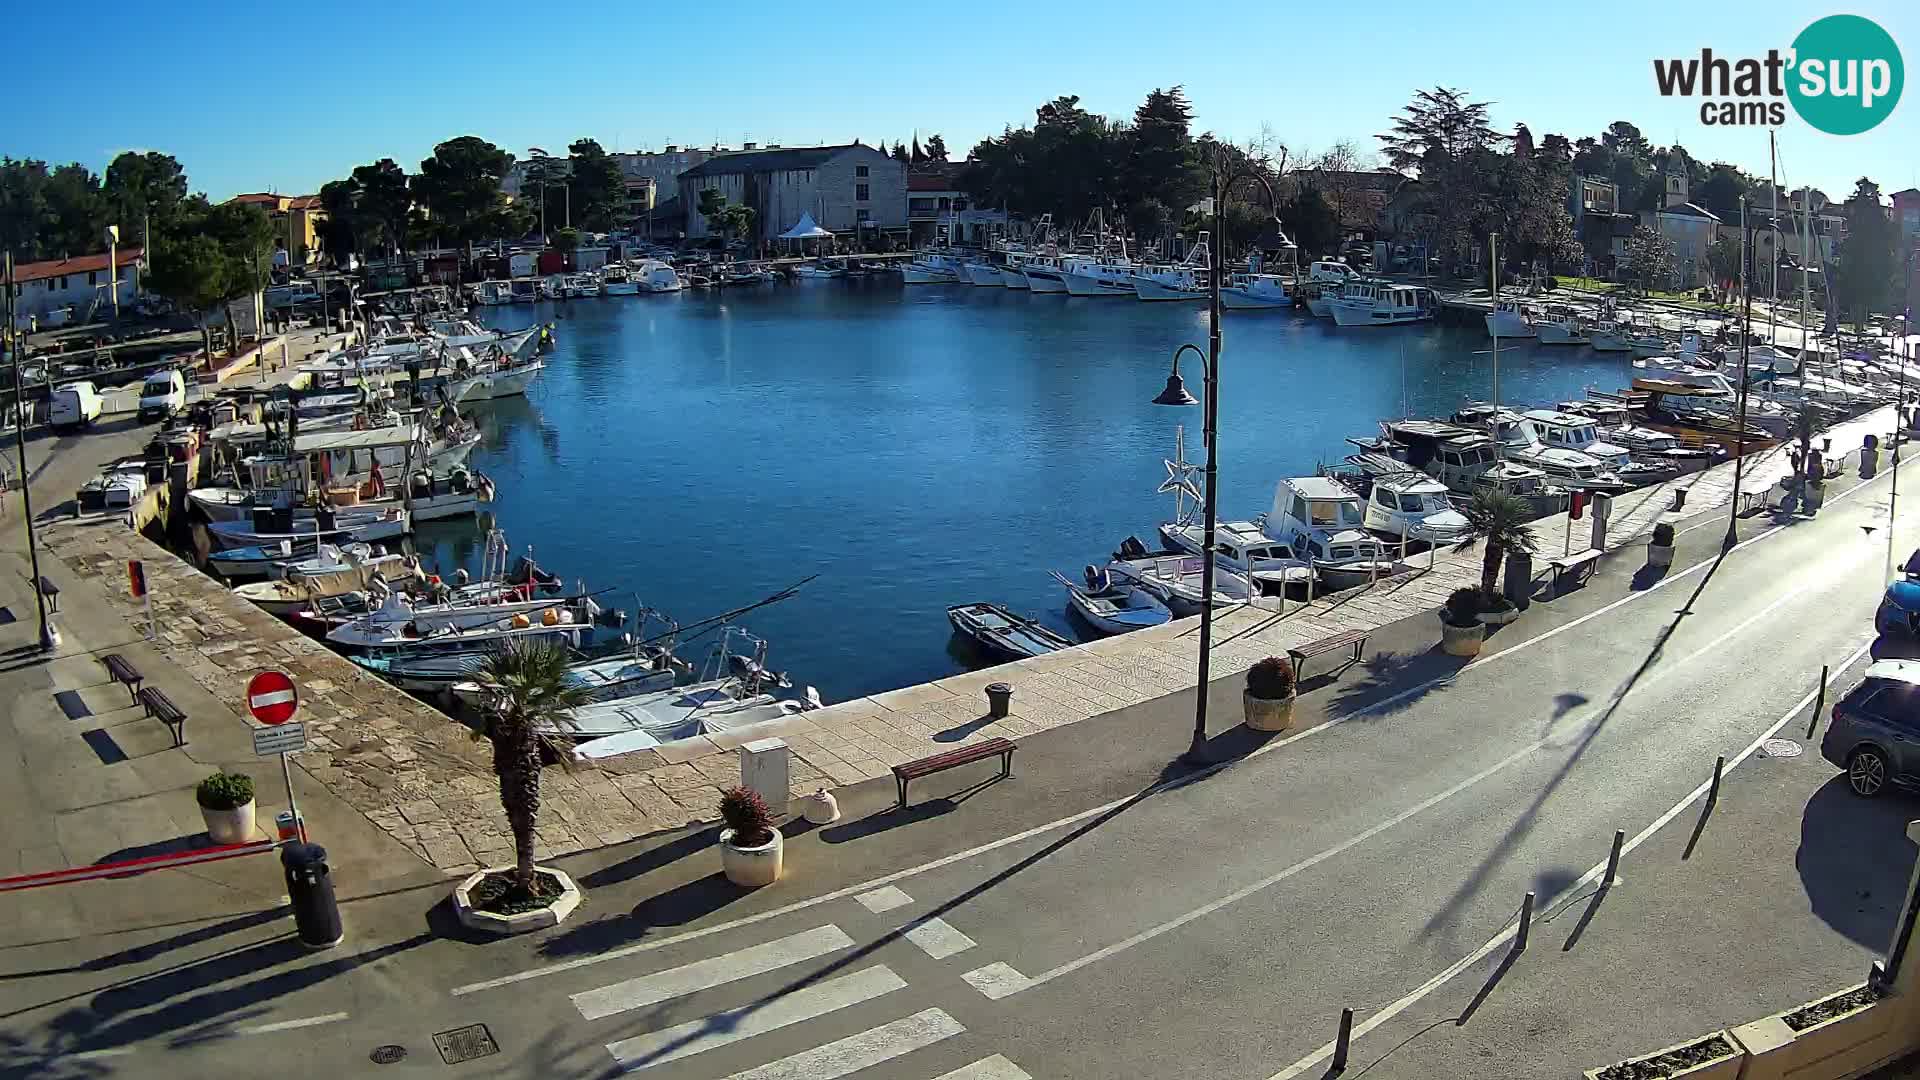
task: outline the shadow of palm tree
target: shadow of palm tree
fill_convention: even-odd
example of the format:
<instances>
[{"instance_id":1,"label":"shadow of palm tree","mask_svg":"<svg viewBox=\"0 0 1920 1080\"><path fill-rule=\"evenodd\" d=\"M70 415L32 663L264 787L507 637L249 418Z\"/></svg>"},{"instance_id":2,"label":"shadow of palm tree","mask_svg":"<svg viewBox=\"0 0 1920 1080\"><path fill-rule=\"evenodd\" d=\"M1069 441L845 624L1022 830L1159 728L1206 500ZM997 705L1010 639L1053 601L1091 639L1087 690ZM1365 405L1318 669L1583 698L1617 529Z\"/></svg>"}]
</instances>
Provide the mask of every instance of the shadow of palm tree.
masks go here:
<instances>
[{"instance_id":1,"label":"shadow of palm tree","mask_svg":"<svg viewBox=\"0 0 1920 1080\"><path fill-rule=\"evenodd\" d=\"M1466 659L1445 654L1437 645L1424 652L1380 652L1360 662L1361 678L1343 685L1324 708L1328 718L1345 718L1369 714L1385 717L1401 712L1435 692L1443 691L1450 686L1452 677L1466 665Z\"/></svg>"}]
</instances>

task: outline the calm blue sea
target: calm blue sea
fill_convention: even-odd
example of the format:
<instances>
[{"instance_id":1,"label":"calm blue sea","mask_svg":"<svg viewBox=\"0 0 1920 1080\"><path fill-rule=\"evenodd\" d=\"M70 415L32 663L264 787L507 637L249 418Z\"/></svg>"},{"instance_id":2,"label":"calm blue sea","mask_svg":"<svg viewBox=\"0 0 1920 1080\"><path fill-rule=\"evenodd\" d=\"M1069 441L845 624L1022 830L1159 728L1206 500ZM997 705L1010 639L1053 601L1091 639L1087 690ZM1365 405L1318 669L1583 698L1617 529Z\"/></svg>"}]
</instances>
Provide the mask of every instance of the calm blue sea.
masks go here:
<instances>
[{"instance_id":1,"label":"calm blue sea","mask_svg":"<svg viewBox=\"0 0 1920 1080\"><path fill-rule=\"evenodd\" d=\"M609 594L607 607L659 607L686 622L755 600L812 573L820 575L796 598L754 613L745 623L772 642L771 662L836 700L949 675L966 667L943 614L948 604L999 601L1073 634L1051 567L1075 576L1083 564L1101 561L1130 533L1150 542L1172 499L1155 493L1179 423L1188 426L1189 459L1200 460L1200 410L1154 406L1178 344L1205 345L1205 306L1075 298L960 286L905 286L886 280L815 282L708 293L602 298L479 310L497 327L555 321L558 346L527 398L472 406L487 434L472 462L500 484L492 515L517 550L532 544L542 565ZM1266 511L1277 480L1344 457L1346 436L1373 434L1381 417L1447 413L1464 398L1490 395L1490 361L1483 332L1432 326L1343 330L1301 312L1226 312L1221 379L1221 508L1224 519ZM1545 404L1627 382L1625 362L1590 350L1502 348L1502 400ZM420 541L430 564L479 566L479 525L435 525ZM1182 370L1197 397L1200 373L1189 353Z\"/></svg>"}]
</instances>

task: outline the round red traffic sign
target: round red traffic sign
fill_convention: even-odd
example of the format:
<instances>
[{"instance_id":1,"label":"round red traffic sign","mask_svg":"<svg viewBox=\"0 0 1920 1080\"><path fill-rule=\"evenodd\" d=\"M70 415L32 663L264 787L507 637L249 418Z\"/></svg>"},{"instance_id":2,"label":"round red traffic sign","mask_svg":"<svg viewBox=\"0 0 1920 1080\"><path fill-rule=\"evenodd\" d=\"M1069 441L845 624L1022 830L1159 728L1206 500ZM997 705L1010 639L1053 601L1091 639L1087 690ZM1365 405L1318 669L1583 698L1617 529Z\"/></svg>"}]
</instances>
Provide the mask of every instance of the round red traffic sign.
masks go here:
<instances>
[{"instance_id":1,"label":"round red traffic sign","mask_svg":"<svg viewBox=\"0 0 1920 1080\"><path fill-rule=\"evenodd\" d=\"M247 688L248 707L254 718L267 725L279 725L291 719L298 708L297 692L291 677L277 670L268 670L255 675L249 682Z\"/></svg>"}]
</instances>

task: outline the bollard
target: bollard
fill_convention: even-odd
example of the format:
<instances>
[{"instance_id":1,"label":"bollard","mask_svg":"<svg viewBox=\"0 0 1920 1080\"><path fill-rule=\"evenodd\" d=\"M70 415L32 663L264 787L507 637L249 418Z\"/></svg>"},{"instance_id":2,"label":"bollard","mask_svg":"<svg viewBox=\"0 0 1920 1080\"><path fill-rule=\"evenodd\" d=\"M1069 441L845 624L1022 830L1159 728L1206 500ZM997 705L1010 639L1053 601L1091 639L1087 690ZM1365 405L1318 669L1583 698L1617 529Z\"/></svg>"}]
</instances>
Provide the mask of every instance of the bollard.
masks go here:
<instances>
[{"instance_id":1,"label":"bollard","mask_svg":"<svg viewBox=\"0 0 1920 1080\"><path fill-rule=\"evenodd\" d=\"M1819 684L1817 690L1815 705L1809 722L1806 737L1809 741L1813 738L1821 715L1824 710L1824 701L1829 674L1829 665L1823 665Z\"/></svg>"},{"instance_id":2,"label":"bollard","mask_svg":"<svg viewBox=\"0 0 1920 1080\"><path fill-rule=\"evenodd\" d=\"M1707 803L1709 807L1717 805L1717 799L1725 764L1725 756L1717 756L1707 798Z\"/></svg>"},{"instance_id":3,"label":"bollard","mask_svg":"<svg viewBox=\"0 0 1920 1080\"><path fill-rule=\"evenodd\" d=\"M1353 1016L1353 1009L1343 1008L1332 1060L1330 1064L1331 1071L1336 1074L1344 1070L1348 1064Z\"/></svg>"},{"instance_id":4,"label":"bollard","mask_svg":"<svg viewBox=\"0 0 1920 1080\"><path fill-rule=\"evenodd\" d=\"M1610 888L1616 881L1618 866L1621 855L1625 837L1624 830L1616 830L1605 873L1601 885L1602 889Z\"/></svg>"},{"instance_id":5,"label":"bollard","mask_svg":"<svg viewBox=\"0 0 1920 1080\"><path fill-rule=\"evenodd\" d=\"M344 935L324 848L310 843L291 843L282 847L281 854L286 884L300 942L309 949L325 949L339 944Z\"/></svg>"},{"instance_id":6,"label":"bollard","mask_svg":"<svg viewBox=\"0 0 1920 1080\"><path fill-rule=\"evenodd\" d=\"M984 687L989 705L989 715L995 720L1006 718L1010 712L1010 703L1014 688L1006 682L994 682Z\"/></svg>"},{"instance_id":7,"label":"bollard","mask_svg":"<svg viewBox=\"0 0 1920 1080\"><path fill-rule=\"evenodd\" d=\"M1527 946L1535 901L1535 893L1530 891L1525 894L1522 907L1513 948L1515 952L1523 951Z\"/></svg>"}]
</instances>

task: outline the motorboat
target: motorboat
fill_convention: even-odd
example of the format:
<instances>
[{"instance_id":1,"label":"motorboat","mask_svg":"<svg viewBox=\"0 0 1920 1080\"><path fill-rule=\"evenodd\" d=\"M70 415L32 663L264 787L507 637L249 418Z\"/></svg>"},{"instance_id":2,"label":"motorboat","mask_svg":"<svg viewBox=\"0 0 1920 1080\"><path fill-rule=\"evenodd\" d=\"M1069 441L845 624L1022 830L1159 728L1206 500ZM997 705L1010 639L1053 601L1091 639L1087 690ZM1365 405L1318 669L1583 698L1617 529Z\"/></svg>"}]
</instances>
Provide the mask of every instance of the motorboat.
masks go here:
<instances>
[{"instance_id":1,"label":"motorboat","mask_svg":"<svg viewBox=\"0 0 1920 1080\"><path fill-rule=\"evenodd\" d=\"M631 271L631 276L643 292L656 294L680 291L685 286L677 271L667 262L656 259L647 259L641 261L637 268Z\"/></svg>"},{"instance_id":2,"label":"motorboat","mask_svg":"<svg viewBox=\"0 0 1920 1080\"><path fill-rule=\"evenodd\" d=\"M210 553L206 560L206 568L229 581L243 581L277 576L281 565L292 560L313 556L318 546L314 539L271 545L247 545L221 549Z\"/></svg>"},{"instance_id":3,"label":"motorboat","mask_svg":"<svg viewBox=\"0 0 1920 1080\"><path fill-rule=\"evenodd\" d=\"M1498 443L1502 457L1539 469L1555 484L1569 488L1616 493L1629 487L1618 474L1593 455L1562 445L1550 444L1543 440L1533 422L1513 410L1475 403L1464 406L1451 417L1458 424L1487 431Z\"/></svg>"},{"instance_id":4,"label":"motorboat","mask_svg":"<svg viewBox=\"0 0 1920 1080\"><path fill-rule=\"evenodd\" d=\"M1085 585L1077 584L1055 571L1051 575L1067 589L1069 607L1090 626L1102 634L1113 635L1164 624L1171 620L1172 614L1165 604L1143 589L1128 583L1116 581L1105 571L1088 566L1084 568Z\"/></svg>"},{"instance_id":5,"label":"motorboat","mask_svg":"<svg viewBox=\"0 0 1920 1080\"><path fill-rule=\"evenodd\" d=\"M919 252L911 261L901 268L903 282L907 284L956 284L962 282L965 260L949 252Z\"/></svg>"},{"instance_id":6,"label":"motorboat","mask_svg":"<svg viewBox=\"0 0 1920 1080\"><path fill-rule=\"evenodd\" d=\"M1231 280L1231 284L1221 289L1221 303L1224 309L1238 310L1292 308L1296 299L1284 277L1273 274L1235 274Z\"/></svg>"},{"instance_id":7,"label":"motorboat","mask_svg":"<svg viewBox=\"0 0 1920 1080\"><path fill-rule=\"evenodd\" d=\"M1182 548L1170 546L1158 551L1149 551L1136 537L1127 537L1104 568L1113 578L1140 588L1165 604L1176 618L1198 614L1207 603L1204 578L1206 569L1203 557ZM1210 604L1218 608L1249 602L1253 586L1245 576L1215 562Z\"/></svg>"},{"instance_id":8,"label":"motorboat","mask_svg":"<svg viewBox=\"0 0 1920 1080\"><path fill-rule=\"evenodd\" d=\"M1571 310L1563 307L1551 308L1536 321L1537 338L1542 345L1588 345L1591 341L1588 329L1583 319Z\"/></svg>"},{"instance_id":9,"label":"motorboat","mask_svg":"<svg viewBox=\"0 0 1920 1080\"><path fill-rule=\"evenodd\" d=\"M540 296L545 299L552 300L565 299L571 295L568 291L568 283L566 277L562 275L551 275L540 280L538 285Z\"/></svg>"},{"instance_id":10,"label":"motorboat","mask_svg":"<svg viewBox=\"0 0 1920 1080\"><path fill-rule=\"evenodd\" d=\"M486 281L478 283L475 289L474 301L479 304L489 306L502 305L512 302L511 281Z\"/></svg>"},{"instance_id":11,"label":"motorboat","mask_svg":"<svg viewBox=\"0 0 1920 1080\"><path fill-rule=\"evenodd\" d=\"M1396 572L1397 567L1384 551L1378 540L1365 531L1364 503L1358 493L1326 476L1283 478L1276 487L1272 510L1265 520L1264 531L1269 537L1286 543L1310 560L1320 580L1333 592L1363 585Z\"/></svg>"},{"instance_id":12,"label":"motorboat","mask_svg":"<svg viewBox=\"0 0 1920 1080\"><path fill-rule=\"evenodd\" d=\"M513 599L503 599L497 593L477 599L458 598L446 603L418 603L397 592L390 593L378 607L363 617L336 629L326 636L331 643L349 647L364 647L431 635L446 630L460 631L493 628L525 629L529 627L589 623L596 611L578 610L592 605L586 597L530 597L523 591L510 594ZM479 583L479 589L495 588L499 584L491 581Z\"/></svg>"},{"instance_id":13,"label":"motorboat","mask_svg":"<svg viewBox=\"0 0 1920 1080\"><path fill-rule=\"evenodd\" d=\"M1317 318L1328 318L1332 316L1331 305L1339 297L1344 286L1358 276L1351 266L1339 259L1313 261L1309 267L1307 281L1300 291L1310 313Z\"/></svg>"},{"instance_id":14,"label":"motorboat","mask_svg":"<svg viewBox=\"0 0 1920 1080\"><path fill-rule=\"evenodd\" d=\"M1361 281L1347 283L1338 299L1331 302L1328 309L1338 325L1345 327L1369 325L1393 325L1434 319L1438 306L1433 290L1423 286L1399 285L1382 282Z\"/></svg>"},{"instance_id":15,"label":"motorboat","mask_svg":"<svg viewBox=\"0 0 1920 1080\"><path fill-rule=\"evenodd\" d=\"M411 517L403 507L348 508L335 511L322 506L310 516L298 517L289 510L256 509L250 520L211 522L207 527L209 538L219 547L275 546L284 541L293 542L328 539L338 542L367 542L398 538L411 531Z\"/></svg>"},{"instance_id":16,"label":"motorboat","mask_svg":"<svg viewBox=\"0 0 1920 1080\"><path fill-rule=\"evenodd\" d=\"M669 650L623 652L614 656L584 661L569 666L563 680L565 685L582 691L590 703L607 701L672 689L679 674L676 661ZM471 707L484 703L486 692L480 681L464 677L450 682L449 689L455 697Z\"/></svg>"},{"instance_id":17,"label":"motorboat","mask_svg":"<svg viewBox=\"0 0 1920 1080\"><path fill-rule=\"evenodd\" d=\"M776 699L764 693L741 697L727 684L697 684L648 694L578 707L552 725L535 729L545 737L578 740L572 751L576 759L592 760L627 753L694 736L737 730L746 726L796 715L808 708L800 701Z\"/></svg>"},{"instance_id":18,"label":"motorboat","mask_svg":"<svg viewBox=\"0 0 1920 1080\"><path fill-rule=\"evenodd\" d=\"M1179 264L1170 266L1140 266L1131 278L1137 298L1146 301L1184 301L1207 299L1210 295L1208 276L1211 264L1210 233L1202 231L1195 244Z\"/></svg>"},{"instance_id":19,"label":"motorboat","mask_svg":"<svg viewBox=\"0 0 1920 1080\"><path fill-rule=\"evenodd\" d=\"M1607 468L1617 471L1625 470L1631 463L1631 453L1628 447L1602 439L1599 422L1591 417L1557 410L1537 409L1521 413L1522 418L1534 426L1541 442L1550 447L1562 447L1582 452L1592 456Z\"/></svg>"},{"instance_id":20,"label":"motorboat","mask_svg":"<svg viewBox=\"0 0 1920 1080\"><path fill-rule=\"evenodd\" d=\"M601 295L601 283L599 277L592 273L580 272L568 276L566 284L568 295L572 297L596 297Z\"/></svg>"},{"instance_id":21,"label":"motorboat","mask_svg":"<svg viewBox=\"0 0 1920 1080\"><path fill-rule=\"evenodd\" d=\"M450 376L448 393L451 400L457 403L498 399L523 395L531 383L545 367L544 360L537 357L522 363L485 365L465 371L457 370Z\"/></svg>"},{"instance_id":22,"label":"motorboat","mask_svg":"<svg viewBox=\"0 0 1920 1080\"><path fill-rule=\"evenodd\" d=\"M542 299L542 290L539 282L531 278L513 279L509 284L508 296L511 303L534 303Z\"/></svg>"},{"instance_id":23,"label":"motorboat","mask_svg":"<svg viewBox=\"0 0 1920 1080\"><path fill-rule=\"evenodd\" d=\"M511 642L532 639L556 640L575 647L592 630L588 623L574 619L572 611L553 607L554 621L527 618L524 613L475 625L446 625L428 631L409 621L395 622L363 617L333 628L325 635L328 642L344 650L362 652L375 659L412 652L426 653L481 652Z\"/></svg>"},{"instance_id":24,"label":"motorboat","mask_svg":"<svg viewBox=\"0 0 1920 1080\"><path fill-rule=\"evenodd\" d=\"M1407 467L1405 471L1372 477L1364 515L1364 526L1374 532L1407 541L1422 541L1435 545L1457 542L1470 533L1470 525L1465 516L1451 505L1448 486L1422 472Z\"/></svg>"},{"instance_id":25,"label":"motorboat","mask_svg":"<svg viewBox=\"0 0 1920 1080\"><path fill-rule=\"evenodd\" d=\"M848 275L845 268L828 265L823 258L814 262L795 265L790 271L797 280L816 280L842 278Z\"/></svg>"},{"instance_id":26,"label":"motorboat","mask_svg":"<svg viewBox=\"0 0 1920 1080\"><path fill-rule=\"evenodd\" d=\"M1216 567L1246 578L1264 594L1284 593L1289 586L1304 585L1315 576L1312 565L1298 555L1290 545L1267 536L1260 524L1253 521L1235 521L1216 524L1214 550ZM1159 531L1163 544L1191 555L1197 555L1203 550L1204 528L1201 524L1168 522L1161 525Z\"/></svg>"},{"instance_id":27,"label":"motorboat","mask_svg":"<svg viewBox=\"0 0 1920 1080\"><path fill-rule=\"evenodd\" d=\"M1005 280L1001 268L989 261L975 260L967 263L965 269L967 278L972 285L980 287L1005 287Z\"/></svg>"},{"instance_id":28,"label":"motorboat","mask_svg":"<svg viewBox=\"0 0 1920 1080\"><path fill-rule=\"evenodd\" d=\"M1038 294L1067 294L1067 288L1063 268L1066 260L1057 255L1029 255L1021 263L1022 273L1026 280L1029 291Z\"/></svg>"},{"instance_id":29,"label":"motorboat","mask_svg":"<svg viewBox=\"0 0 1920 1080\"><path fill-rule=\"evenodd\" d=\"M601 272L600 286L603 295L611 296L618 295L637 295L641 290L639 282L635 280L624 265L614 265L606 268Z\"/></svg>"},{"instance_id":30,"label":"motorboat","mask_svg":"<svg viewBox=\"0 0 1920 1080\"><path fill-rule=\"evenodd\" d=\"M411 556L392 554L362 558L343 552L344 563L326 569L310 571L288 567L281 578L242 584L232 590L234 595L278 616L287 617L312 603L315 599L363 590L374 579L390 582L423 580L418 561Z\"/></svg>"},{"instance_id":31,"label":"motorboat","mask_svg":"<svg viewBox=\"0 0 1920 1080\"><path fill-rule=\"evenodd\" d=\"M1538 332L1532 311L1517 301L1499 301L1485 317L1486 326L1490 337L1504 339L1524 339L1537 337Z\"/></svg>"},{"instance_id":32,"label":"motorboat","mask_svg":"<svg viewBox=\"0 0 1920 1080\"><path fill-rule=\"evenodd\" d=\"M995 604L976 603L948 607L947 616L956 633L970 641L995 660L1012 661L1034 657L1072 647L1073 642L1032 619Z\"/></svg>"},{"instance_id":33,"label":"motorboat","mask_svg":"<svg viewBox=\"0 0 1920 1080\"><path fill-rule=\"evenodd\" d=\"M1536 515L1552 514L1568 506L1569 491L1550 484L1540 469L1503 458L1492 437L1483 431L1440 421L1407 420L1382 423L1382 438L1348 440L1366 452L1348 457L1348 461L1370 476L1392 475L1410 465L1445 483L1451 491L1467 497L1484 490L1496 491L1525 500Z\"/></svg>"}]
</instances>

